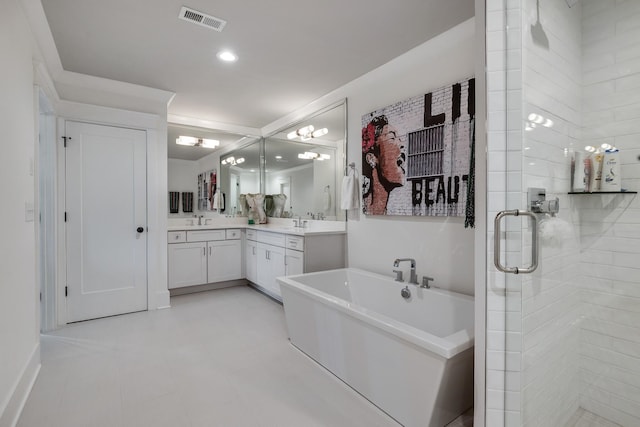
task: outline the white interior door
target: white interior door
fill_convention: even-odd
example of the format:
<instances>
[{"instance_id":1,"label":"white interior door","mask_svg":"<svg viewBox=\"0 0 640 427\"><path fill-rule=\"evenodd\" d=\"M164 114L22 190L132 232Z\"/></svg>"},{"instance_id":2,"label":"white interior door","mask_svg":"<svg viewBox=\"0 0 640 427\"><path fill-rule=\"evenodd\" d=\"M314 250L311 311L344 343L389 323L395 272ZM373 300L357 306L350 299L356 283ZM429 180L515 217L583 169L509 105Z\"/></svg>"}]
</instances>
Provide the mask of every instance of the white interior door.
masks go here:
<instances>
[{"instance_id":1,"label":"white interior door","mask_svg":"<svg viewBox=\"0 0 640 427\"><path fill-rule=\"evenodd\" d=\"M146 132L137 130L68 121L66 125L65 174L65 195L67 266L67 321L71 322L143 310L147 309L146 157Z\"/></svg>"}]
</instances>

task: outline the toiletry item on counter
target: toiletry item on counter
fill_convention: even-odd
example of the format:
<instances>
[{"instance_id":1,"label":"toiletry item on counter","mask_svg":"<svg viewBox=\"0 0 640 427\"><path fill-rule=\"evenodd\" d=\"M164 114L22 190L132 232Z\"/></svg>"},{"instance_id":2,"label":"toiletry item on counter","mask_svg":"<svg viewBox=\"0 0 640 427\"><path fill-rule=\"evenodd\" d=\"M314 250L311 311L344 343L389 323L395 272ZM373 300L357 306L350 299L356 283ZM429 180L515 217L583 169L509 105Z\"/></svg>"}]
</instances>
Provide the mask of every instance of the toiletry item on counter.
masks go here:
<instances>
[{"instance_id":1,"label":"toiletry item on counter","mask_svg":"<svg viewBox=\"0 0 640 427\"><path fill-rule=\"evenodd\" d=\"M601 187L601 191L621 191L621 173L619 152L616 148L611 150L606 150L604 154Z\"/></svg>"}]
</instances>

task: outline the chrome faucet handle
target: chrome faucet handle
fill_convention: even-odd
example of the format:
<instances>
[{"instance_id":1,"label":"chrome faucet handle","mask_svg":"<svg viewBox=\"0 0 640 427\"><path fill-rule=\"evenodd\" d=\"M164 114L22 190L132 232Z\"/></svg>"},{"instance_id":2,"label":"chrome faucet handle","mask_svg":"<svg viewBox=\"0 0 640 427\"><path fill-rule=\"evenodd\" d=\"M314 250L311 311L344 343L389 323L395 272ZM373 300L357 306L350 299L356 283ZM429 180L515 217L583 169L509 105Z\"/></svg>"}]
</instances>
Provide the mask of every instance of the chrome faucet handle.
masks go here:
<instances>
[{"instance_id":1,"label":"chrome faucet handle","mask_svg":"<svg viewBox=\"0 0 640 427\"><path fill-rule=\"evenodd\" d=\"M432 286L428 283L434 281L434 278L430 277L424 276L422 278L422 283L420 287L429 289Z\"/></svg>"},{"instance_id":2,"label":"chrome faucet handle","mask_svg":"<svg viewBox=\"0 0 640 427\"><path fill-rule=\"evenodd\" d=\"M419 285L417 278L417 275L415 271L415 268L412 267L410 271L410 278L409 282L410 284Z\"/></svg>"},{"instance_id":3,"label":"chrome faucet handle","mask_svg":"<svg viewBox=\"0 0 640 427\"><path fill-rule=\"evenodd\" d=\"M293 219L294 227L296 227L297 229L298 225L298 221L297 219Z\"/></svg>"},{"instance_id":4,"label":"chrome faucet handle","mask_svg":"<svg viewBox=\"0 0 640 427\"><path fill-rule=\"evenodd\" d=\"M403 271L401 270L393 270L394 273L396 273L396 277L394 280L399 282L403 282Z\"/></svg>"}]
</instances>

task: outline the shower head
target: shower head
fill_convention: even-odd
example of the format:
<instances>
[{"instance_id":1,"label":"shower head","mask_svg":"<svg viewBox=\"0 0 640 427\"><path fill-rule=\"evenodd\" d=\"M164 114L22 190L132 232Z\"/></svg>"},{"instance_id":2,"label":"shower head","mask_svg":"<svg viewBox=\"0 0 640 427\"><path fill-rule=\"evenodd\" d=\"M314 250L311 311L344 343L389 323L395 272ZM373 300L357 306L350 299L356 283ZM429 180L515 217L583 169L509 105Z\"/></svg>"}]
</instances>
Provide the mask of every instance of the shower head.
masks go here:
<instances>
[{"instance_id":1,"label":"shower head","mask_svg":"<svg viewBox=\"0 0 640 427\"><path fill-rule=\"evenodd\" d=\"M578 3L579 0L566 0L566 2L569 8L573 7L574 6Z\"/></svg>"}]
</instances>

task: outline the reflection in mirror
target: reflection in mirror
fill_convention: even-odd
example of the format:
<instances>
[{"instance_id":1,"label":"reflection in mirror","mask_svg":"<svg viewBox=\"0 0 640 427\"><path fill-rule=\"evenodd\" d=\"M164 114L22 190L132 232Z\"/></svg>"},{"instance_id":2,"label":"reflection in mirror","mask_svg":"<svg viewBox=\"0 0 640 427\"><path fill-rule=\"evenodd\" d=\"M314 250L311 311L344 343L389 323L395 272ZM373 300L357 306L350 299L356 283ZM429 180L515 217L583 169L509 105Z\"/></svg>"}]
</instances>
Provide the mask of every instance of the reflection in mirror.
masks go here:
<instances>
[{"instance_id":1,"label":"reflection in mirror","mask_svg":"<svg viewBox=\"0 0 640 427\"><path fill-rule=\"evenodd\" d=\"M241 143L252 140L244 135L203 128L174 124L168 124L168 209L169 217L188 217L200 215L212 210L221 211L223 207L229 212L228 194L216 204L214 198L215 194L214 183L216 191L220 185L218 157L222 147ZM181 136L188 137L187 141L195 142L194 146L177 144L176 140ZM210 140L219 142L218 148L208 148L207 145L218 145L207 141L200 142L200 140Z\"/></svg>"},{"instance_id":2,"label":"reflection in mirror","mask_svg":"<svg viewBox=\"0 0 640 427\"><path fill-rule=\"evenodd\" d=\"M269 217L298 217L329 220L345 220L345 212L339 209L339 190L338 185L346 167L344 157L346 141L346 101L338 105L310 116L295 124L279 131L265 140L265 164L264 189L267 199L265 208Z\"/></svg>"},{"instance_id":3,"label":"reflection in mirror","mask_svg":"<svg viewBox=\"0 0 640 427\"><path fill-rule=\"evenodd\" d=\"M247 216L248 207L246 198L241 195L261 193L260 176L260 159L260 144L261 140L255 140L233 151L221 155L220 160L220 181L222 190L227 196L227 214L234 216Z\"/></svg>"}]
</instances>

